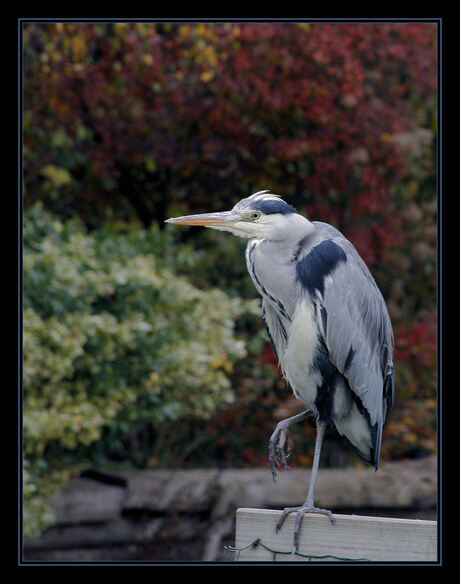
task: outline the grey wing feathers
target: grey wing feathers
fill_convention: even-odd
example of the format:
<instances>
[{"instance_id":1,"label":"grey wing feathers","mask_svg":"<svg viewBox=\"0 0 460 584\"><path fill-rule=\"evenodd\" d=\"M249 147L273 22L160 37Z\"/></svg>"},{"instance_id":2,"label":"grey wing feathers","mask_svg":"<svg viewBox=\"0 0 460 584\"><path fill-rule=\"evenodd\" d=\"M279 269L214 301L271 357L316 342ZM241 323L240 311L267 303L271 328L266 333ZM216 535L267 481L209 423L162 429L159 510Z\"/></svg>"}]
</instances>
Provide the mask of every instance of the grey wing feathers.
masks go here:
<instances>
[{"instance_id":1,"label":"grey wing feathers","mask_svg":"<svg viewBox=\"0 0 460 584\"><path fill-rule=\"evenodd\" d=\"M371 274L351 243L344 239L338 238L334 241L343 248L347 256L347 262L339 264L330 277L326 279L322 304L327 314L325 340L331 360L347 379L351 389L359 399L369 416L370 423L376 433L375 453L377 461L380 448L382 426L387 412L392 406L394 389L393 376L393 337L391 324L384 300Z\"/></svg>"},{"instance_id":2,"label":"grey wing feathers","mask_svg":"<svg viewBox=\"0 0 460 584\"><path fill-rule=\"evenodd\" d=\"M280 360L280 356L282 356L286 348L287 334L285 329L277 313L270 303L263 297L262 306L263 316L270 342L278 360Z\"/></svg>"}]
</instances>

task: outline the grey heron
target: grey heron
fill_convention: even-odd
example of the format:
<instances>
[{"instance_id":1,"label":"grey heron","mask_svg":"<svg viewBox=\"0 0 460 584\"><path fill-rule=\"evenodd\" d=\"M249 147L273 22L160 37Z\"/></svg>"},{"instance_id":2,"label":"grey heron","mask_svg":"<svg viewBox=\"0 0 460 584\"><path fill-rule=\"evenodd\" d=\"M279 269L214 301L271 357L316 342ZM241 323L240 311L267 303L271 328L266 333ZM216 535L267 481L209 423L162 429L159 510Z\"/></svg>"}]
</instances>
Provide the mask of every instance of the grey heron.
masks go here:
<instances>
[{"instance_id":1,"label":"grey heron","mask_svg":"<svg viewBox=\"0 0 460 584\"><path fill-rule=\"evenodd\" d=\"M392 327L384 299L371 273L351 242L333 226L319 221L310 221L279 196L263 190L241 200L229 211L185 216L168 219L166 223L211 227L248 239L245 255L248 271L262 299L262 311L269 338L284 376L296 397L307 406L307 410L278 423L269 441L269 463L274 480L278 469L287 468L286 459L290 426L312 414L316 422L316 440L310 482L306 499L302 506L285 508L276 527L278 532L289 513L296 512L293 552L297 550L300 525L305 513L322 513L335 521L331 511L314 506L314 494L324 433L327 425L333 424L345 442L359 458L378 468L384 420L392 406L394 394L393 341Z\"/></svg>"}]
</instances>

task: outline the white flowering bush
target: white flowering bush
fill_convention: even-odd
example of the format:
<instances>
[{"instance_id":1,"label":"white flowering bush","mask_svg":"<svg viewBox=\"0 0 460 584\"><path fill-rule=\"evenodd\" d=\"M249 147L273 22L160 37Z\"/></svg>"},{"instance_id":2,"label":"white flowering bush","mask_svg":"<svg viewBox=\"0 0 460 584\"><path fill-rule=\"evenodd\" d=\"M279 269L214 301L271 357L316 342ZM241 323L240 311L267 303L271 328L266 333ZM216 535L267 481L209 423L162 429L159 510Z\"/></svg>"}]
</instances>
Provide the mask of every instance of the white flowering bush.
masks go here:
<instances>
[{"instance_id":1,"label":"white flowering bush","mask_svg":"<svg viewBox=\"0 0 460 584\"><path fill-rule=\"evenodd\" d=\"M134 227L102 228L89 232L77 221L59 222L38 204L27 211L24 217L24 253L23 368L24 512L26 532L31 532L50 521L49 509L46 504L49 494L67 478L66 469L99 456L106 450L129 450L135 437L147 427L153 437L162 424L191 416L207 418L221 405L232 402L233 394L228 377L235 362L246 355L245 342L234 335L235 319L244 312L257 310L253 303L230 297L218 289L200 290L165 266L175 265L170 236L153 227L149 231Z\"/></svg>"}]
</instances>

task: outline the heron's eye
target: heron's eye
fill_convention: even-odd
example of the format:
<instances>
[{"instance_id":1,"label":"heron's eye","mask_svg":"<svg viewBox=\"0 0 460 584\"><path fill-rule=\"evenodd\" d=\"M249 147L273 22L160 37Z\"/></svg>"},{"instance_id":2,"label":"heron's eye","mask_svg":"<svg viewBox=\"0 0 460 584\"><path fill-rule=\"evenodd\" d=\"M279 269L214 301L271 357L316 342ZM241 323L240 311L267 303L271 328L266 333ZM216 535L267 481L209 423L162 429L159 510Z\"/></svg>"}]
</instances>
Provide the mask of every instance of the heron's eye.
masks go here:
<instances>
[{"instance_id":1,"label":"heron's eye","mask_svg":"<svg viewBox=\"0 0 460 584\"><path fill-rule=\"evenodd\" d=\"M253 211L252 213L251 211L250 217L252 220L256 220L260 218L261 214L261 213L257 211Z\"/></svg>"}]
</instances>

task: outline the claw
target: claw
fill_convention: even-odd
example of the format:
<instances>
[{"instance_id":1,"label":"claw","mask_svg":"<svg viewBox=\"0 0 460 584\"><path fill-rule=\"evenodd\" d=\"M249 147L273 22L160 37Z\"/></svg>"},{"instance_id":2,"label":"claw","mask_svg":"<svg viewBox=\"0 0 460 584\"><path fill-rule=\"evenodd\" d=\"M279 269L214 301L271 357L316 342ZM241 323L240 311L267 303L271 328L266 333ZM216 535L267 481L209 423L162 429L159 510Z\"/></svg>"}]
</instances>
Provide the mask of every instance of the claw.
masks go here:
<instances>
[{"instance_id":1,"label":"claw","mask_svg":"<svg viewBox=\"0 0 460 584\"><path fill-rule=\"evenodd\" d=\"M280 471L289 469L286 459L290 456L294 447L294 443L290 438L288 432L282 427L277 426L275 431L270 438L269 447L269 462L273 480L276 481L276 469L280 470Z\"/></svg>"},{"instance_id":2,"label":"claw","mask_svg":"<svg viewBox=\"0 0 460 584\"><path fill-rule=\"evenodd\" d=\"M286 518L290 513L295 512L297 513L294 530L293 549L292 553L295 554L298 548L298 540L302 519L305 513L310 513L323 514L328 516L333 526L335 526L335 519L331 511L327 509L319 508L305 504L299 507L286 507L284 510L275 527L275 532L278 533L282 526Z\"/></svg>"},{"instance_id":3,"label":"claw","mask_svg":"<svg viewBox=\"0 0 460 584\"><path fill-rule=\"evenodd\" d=\"M311 414L311 410L307 410L296 415L279 422L270 438L269 445L269 464L274 482L276 482L276 469L281 470L289 468L286 461L293 449L294 445L288 434L288 430L291 425L299 422ZM287 442L287 449L285 454L285 450L286 440Z\"/></svg>"}]
</instances>

